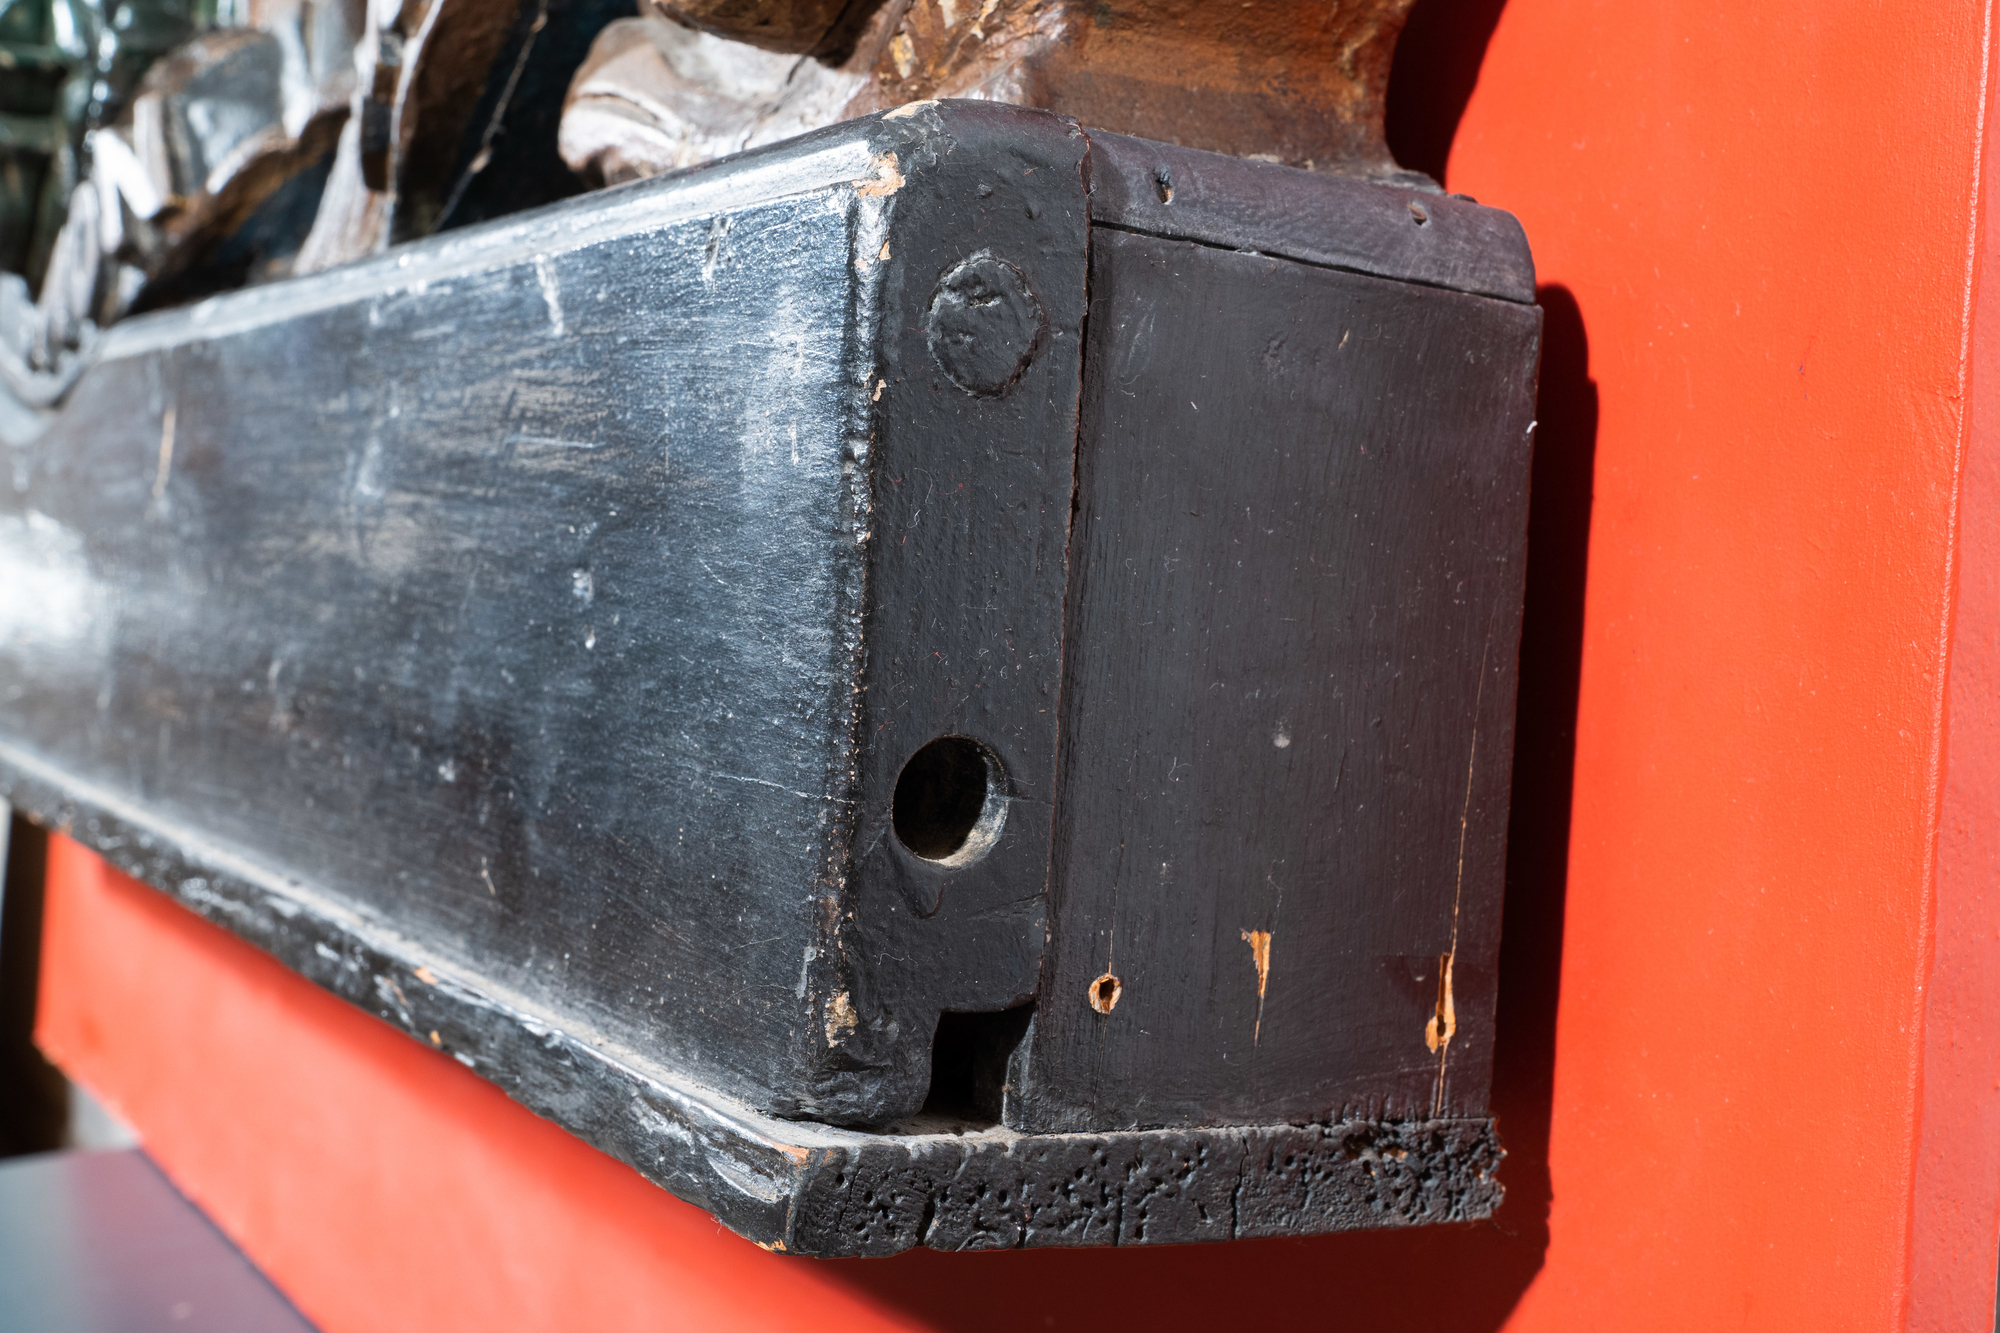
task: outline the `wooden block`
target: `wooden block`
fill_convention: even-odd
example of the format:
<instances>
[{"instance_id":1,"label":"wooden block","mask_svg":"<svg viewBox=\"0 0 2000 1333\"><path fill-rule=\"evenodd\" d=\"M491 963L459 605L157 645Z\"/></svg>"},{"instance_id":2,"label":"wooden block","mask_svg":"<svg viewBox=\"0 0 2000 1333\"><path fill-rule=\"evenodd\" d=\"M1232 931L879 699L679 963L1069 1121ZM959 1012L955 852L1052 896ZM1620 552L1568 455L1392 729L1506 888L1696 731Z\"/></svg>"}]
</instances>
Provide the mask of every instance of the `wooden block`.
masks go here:
<instances>
[{"instance_id":1,"label":"wooden block","mask_svg":"<svg viewBox=\"0 0 2000 1333\"><path fill-rule=\"evenodd\" d=\"M1481 1216L1498 1201L1486 1100L1537 315L1519 228L1468 202L1093 134L1037 111L951 102L894 112L724 163L419 243L371 261L117 325L49 430L11 452L0 516L0 578L47 594L0 642L0 788L8 798L763 1242L811 1253L1181 1240ZM1298 1203L1238 1214L1262 1134L1329 1162ZM1365 1144L1387 1138L1428 1185L1384 1190Z\"/></svg>"}]
</instances>

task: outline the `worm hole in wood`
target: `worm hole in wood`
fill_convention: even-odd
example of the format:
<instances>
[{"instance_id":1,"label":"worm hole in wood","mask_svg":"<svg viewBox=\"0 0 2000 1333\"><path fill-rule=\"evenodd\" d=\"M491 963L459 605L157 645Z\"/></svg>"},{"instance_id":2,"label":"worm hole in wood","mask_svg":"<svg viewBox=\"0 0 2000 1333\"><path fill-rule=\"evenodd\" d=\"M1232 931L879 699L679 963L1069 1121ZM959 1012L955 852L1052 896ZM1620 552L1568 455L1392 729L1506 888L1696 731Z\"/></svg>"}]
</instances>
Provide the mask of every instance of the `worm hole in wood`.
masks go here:
<instances>
[{"instance_id":1,"label":"worm hole in wood","mask_svg":"<svg viewBox=\"0 0 2000 1333\"><path fill-rule=\"evenodd\" d=\"M1005 777L998 760L982 745L966 737L947 736L931 741L910 757L898 778L892 801L892 826L898 840L915 856L941 864L959 866L977 859L997 842L1006 814Z\"/></svg>"}]
</instances>

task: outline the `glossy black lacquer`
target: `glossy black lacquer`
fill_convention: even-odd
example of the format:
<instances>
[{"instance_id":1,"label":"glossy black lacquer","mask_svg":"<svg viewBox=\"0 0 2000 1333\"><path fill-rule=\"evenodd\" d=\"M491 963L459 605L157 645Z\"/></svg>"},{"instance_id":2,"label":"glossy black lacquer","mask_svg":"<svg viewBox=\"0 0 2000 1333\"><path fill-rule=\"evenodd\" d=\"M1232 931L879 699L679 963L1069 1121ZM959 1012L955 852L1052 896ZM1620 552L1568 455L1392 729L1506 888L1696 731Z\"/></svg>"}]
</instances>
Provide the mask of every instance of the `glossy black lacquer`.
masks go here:
<instances>
[{"instance_id":1,"label":"glossy black lacquer","mask_svg":"<svg viewBox=\"0 0 2000 1333\"><path fill-rule=\"evenodd\" d=\"M365 263L117 325L54 423L0 473L0 795L428 1043L762 1243L813 1253L1226 1238L1484 1216L1499 1200L1486 1099L1537 316L1526 249L1511 218L1464 202L1095 134L1036 111L924 103L722 163L415 243Z\"/></svg>"}]
</instances>

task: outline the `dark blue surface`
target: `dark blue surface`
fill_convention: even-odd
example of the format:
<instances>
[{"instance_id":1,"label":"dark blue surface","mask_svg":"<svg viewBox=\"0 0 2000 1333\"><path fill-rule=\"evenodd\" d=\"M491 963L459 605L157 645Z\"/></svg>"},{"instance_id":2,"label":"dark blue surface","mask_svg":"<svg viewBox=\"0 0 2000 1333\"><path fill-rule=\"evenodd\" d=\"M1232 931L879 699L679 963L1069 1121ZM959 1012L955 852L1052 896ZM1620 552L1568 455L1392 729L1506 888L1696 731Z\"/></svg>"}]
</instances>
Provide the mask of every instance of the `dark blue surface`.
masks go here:
<instances>
[{"instance_id":1,"label":"dark blue surface","mask_svg":"<svg viewBox=\"0 0 2000 1333\"><path fill-rule=\"evenodd\" d=\"M0 1333L311 1333L311 1327L201 1212L177 1192L140 1150L43 1154L0 1162Z\"/></svg>"}]
</instances>

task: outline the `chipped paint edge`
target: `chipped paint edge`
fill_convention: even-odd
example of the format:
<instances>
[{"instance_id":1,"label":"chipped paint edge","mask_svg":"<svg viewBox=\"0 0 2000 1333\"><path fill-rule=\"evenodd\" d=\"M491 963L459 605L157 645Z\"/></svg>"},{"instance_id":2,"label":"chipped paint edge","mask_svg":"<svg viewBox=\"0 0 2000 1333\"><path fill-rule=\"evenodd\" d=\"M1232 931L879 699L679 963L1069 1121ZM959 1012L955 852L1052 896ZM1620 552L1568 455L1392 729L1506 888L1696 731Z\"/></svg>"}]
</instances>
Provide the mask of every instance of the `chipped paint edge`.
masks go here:
<instances>
[{"instance_id":1,"label":"chipped paint edge","mask_svg":"<svg viewBox=\"0 0 2000 1333\"><path fill-rule=\"evenodd\" d=\"M869 1133L771 1117L582 1032L565 1031L526 1000L467 980L413 943L224 848L177 833L163 820L0 743L0 798L44 827L74 838L118 868L276 959L314 984L457 1060L513 1098L768 1250L820 1257L884 1255L919 1246L948 1249L1177 1243L1466 1221L1490 1217L1505 1195L1494 1172L1504 1154L1490 1118L1323 1123L1029 1135L998 1128L956 1133ZM1102 1178L1097 1198L1078 1197L1074 1181ZM1020 1199L1022 1206L990 1216L995 1197Z\"/></svg>"}]
</instances>

